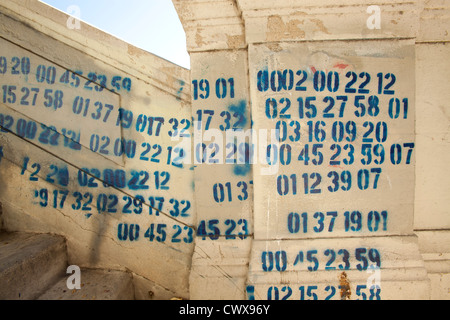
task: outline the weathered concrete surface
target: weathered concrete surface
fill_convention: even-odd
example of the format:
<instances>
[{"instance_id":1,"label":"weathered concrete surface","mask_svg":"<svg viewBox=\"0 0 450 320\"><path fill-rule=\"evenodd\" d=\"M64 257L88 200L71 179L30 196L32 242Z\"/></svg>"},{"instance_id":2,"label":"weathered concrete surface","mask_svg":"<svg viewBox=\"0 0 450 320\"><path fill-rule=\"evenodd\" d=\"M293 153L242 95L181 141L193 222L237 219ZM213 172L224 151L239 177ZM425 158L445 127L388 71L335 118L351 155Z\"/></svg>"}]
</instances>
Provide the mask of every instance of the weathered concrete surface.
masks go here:
<instances>
[{"instance_id":1,"label":"weathered concrete surface","mask_svg":"<svg viewBox=\"0 0 450 320\"><path fill-rule=\"evenodd\" d=\"M331 268L337 253L354 255L360 261L363 248L355 249L354 245L370 244L365 250L381 249L381 283L383 299L450 298L446 280L448 248L432 239L447 239L448 221L447 200L449 183L444 164L448 154L444 141L448 135L446 90L442 88L448 81L447 62L443 57L449 37L448 1L393 1L388 4L383 1L350 0L338 2L329 0L313 1L288 0L274 1L190 1L174 0L187 35L188 48L194 63L199 55L212 56L247 49L249 64L248 78L253 129L272 129L278 124L283 130L284 138L278 145L289 143L294 151L275 171L278 175L268 176L265 163L252 164L254 199L253 235L247 292L249 298L265 299L300 298L324 298L333 291L326 283L350 282L352 298L379 298L378 291L362 292L372 284L366 282L370 276L363 270L349 270L344 282ZM397 120L391 103L391 120L387 115L390 98L378 89L381 122L385 123L389 132L387 139L379 142L384 145L387 158L374 160L374 155L380 156L380 150L365 151L368 141L361 130L377 117L372 111L372 118L356 119L357 137L346 150L356 149L354 166L348 158L345 163L342 151L330 138L332 120L353 121L350 116L328 115L320 118L326 106L322 102L348 98L347 108L362 108L353 95L376 94L375 77L386 76L391 72L397 76L395 90L408 105L410 113ZM317 71L339 72L342 87L353 72L359 80L368 74L372 76L371 85L356 90L313 92L301 89L313 86L313 77ZM380 170L380 187L366 193L341 185L351 175L358 175L366 168ZM381 28L369 28L369 18L375 11L380 12ZM308 130L309 122L323 124L318 120L323 120L327 139L320 141L321 128ZM323 270L293 271L307 262L316 262ZM330 169L346 175L338 177L339 188L330 188L326 181L336 175ZM403 161L408 147L408 160L401 163L392 156L403 147ZM215 266L229 267L229 260L210 259ZM223 62L218 59L208 68L202 67L204 76ZM295 161L301 149L303 165L285 165ZM197 170L195 180L214 179ZM362 224L375 221L388 223L375 228ZM322 187L322 192L309 192L313 182ZM201 289L191 282L191 294L202 294ZM201 253L196 247L196 255L207 257L213 249ZM230 270L231 279L239 279L237 269ZM223 296L229 288L215 291L214 296ZM423 252L424 248L432 248L431 243L435 244L432 254ZM334 156L327 168L321 164ZM352 135L348 130L342 138L348 139ZM359 209L363 207L361 220L357 218ZM299 139L309 135L309 142ZM376 106L365 100L365 106ZM338 105L327 105L335 111ZM291 291L296 285L301 291ZM310 81L302 82L302 75ZM307 97L314 99L305 104ZM278 123L285 120L284 128ZM430 281L435 288L430 290ZM406 247L397 244L408 243Z\"/></svg>"},{"instance_id":2,"label":"weathered concrete surface","mask_svg":"<svg viewBox=\"0 0 450 320\"><path fill-rule=\"evenodd\" d=\"M275 52L271 44L251 45L249 49L253 126L257 131L285 123L289 126L289 131L281 131L279 146L285 146L284 162L280 159L277 172L272 175L259 174L261 164L254 165L254 216L255 234L248 283L261 298L270 298L270 294L265 295L257 289L263 282L269 287L288 283L293 287L309 282L311 287L329 284L330 277L337 279L332 270L345 270L348 280L356 287L367 286L366 266L349 262L347 266L331 266L336 254L345 252L358 261L360 252L372 252L368 265L376 267L381 276L379 297L385 299L399 298L420 299L428 296L428 278L415 240L408 248L397 247L394 235L413 236L414 180L414 158L412 153L401 162L392 158L394 146L414 149L414 77L414 45L412 41L366 40L347 42L279 42ZM408 112L399 120L389 109L395 98L376 88L376 83L367 80L365 89L349 90L348 79L353 73L361 78L395 74L395 96L408 103ZM298 88L297 79L286 81L284 88L273 81L274 72L299 75L298 70L305 70L303 88ZM416 296L409 294L407 287L394 284L401 277L404 282L414 283L424 289ZM368 138L367 129L373 121L378 137ZM283 265L271 269L271 253L276 264L282 255ZM270 88L263 86L262 74L270 75ZM302 271L305 261L318 261L307 271ZM291 127L297 122L301 132L296 139ZM318 72L328 76L321 89ZM341 124L349 130L337 137ZM391 150L390 160L381 154L386 154L384 149ZM360 184L363 171L366 176L366 184ZM273 243L279 243L281 248L272 249ZM384 225L371 225L376 219ZM314 241L302 241L310 238L322 238ZM365 148L371 149L369 158ZM323 293L321 300L328 296Z\"/></svg>"},{"instance_id":3,"label":"weathered concrete surface","mask_svg":"<svg viewBox=\"0 0 450 320\"><path fill-rule=\"evenodd\" d=\"M243 300L247 299L245 291L247 280L251 246L252 240L249 238L242 240L227 240L222 237L217 240L208 242L197 237L195 250L193 255L190 279L190 285L191 299L196 300Z\"/></svg>"},{"instance_id":4,"label":"weathered concrete surface","mask_svg":"<svg viewBox=\"0 0 450 320\"><path fill-rule=\"evenodd\" d=\"M273 300L278 296L280 300L284 297L291 299L310 300L338 300L345 299L356 300L425 299L429 298L430 285L427 276L427 271L418 249L417 238L413 236L405 237L392 236L390 237L379 237L293 240L265 241L257 240L253 242L247 291L250 297L259 300ZM341 291L342 283L341 278L344 274L350 289L348 293L344 295ZM358 255L358 251L364 255L368 253L366 263ZM273 255L273 266L270 261ZM363 266L368 262L368 268ZM307 294L308 291L315 294Z\"/></svg>"},{"instance_id":5,"label":"weathered concrete surface","mask_svg":"<svg viewBox=\"0 0 450 320\"><path fill-rule=\"evenodd\" d=\"M1 125L0 200L3 204L3 224L6 229L62 234L66 236L69 262L83 267L128 270L132 271L135 299L189 298L194 299L387 299L450 299L449 269L448 160L448 80L449 2L441 0L420 1L318 0L265 0L173 1L185 28L191 59L192 73L83 24L79 31L66 29L67 16L34 0L4 1L0 6L0 115ZM227 149L225 130L283 128L283 120L288 134L272 147L294 150L275 167L261 163L214 163L221 156L226 161L234 148ZM381 28L368 28L369 5L377 6L381 14ZM208 138L198 141L193 131L199 125ZM333 88L333 76L337 73L341 84ZM267 150L263 148L256 160L264 160ZM235 154L247 154L236 146ZM389 133L383 138L384 122Z\"/></svg>"},{"instance_id":6,"label":"weathered concrete surface","mask_svg":"<svg viewBox=\"0 0 450 320\"><path fill-rule=\"evenodd\" d=\"M426 268L428 272L428 276L431 282L430 286L431 290L430 298L434 300L448 300L450 293L450 240L449 242L450 234L448 230L423 230L421 231L417 231L419 242L419 246Z\"/></svg>"},{"instance_id":7,"label":"weathered concrete surface","mask_svg":"<svg viewBox=\"0 0 450 320\"><path fill-rule=\"evenodd\" d=\"M80 289L68 289L66 276L63 278L37 299L39 300L134 300L134 289L131 274L125 272L106 270L95 270L81 269L81 282Z\"/></svg>"},{"instance_id":8,"label":"weathered concrete surface","mask_svg":"<svg viewBox=\"0 0 450 320\"><path fill-rule=\"evenodd\" d=\"M418 151L416 161L416 179L414 227L419 238L420 249L431 281L431 299L450 299L450 249L448 245L450 241L450 217L448 208L450 189L450 180L448 167L449 155L448 147L449 139L450 117L449 92L446 85L450 80L450 66L448 62L450 33L450 5L448 1L433 0L424 2L423 10L420 15L420 27L416 42L416 74L420 75L416 81L417 102L416 121L416 138Z\"/></svg>"},{"instance_id":9,"label":"weathered concrete surface","mask_svg":"<svg viewBox=\"0 0 450 320\"><path fill-rule=\"evenodd\" d=\"M247 43L279 42L284 41L327 40L344 40L398 38L413 37L417 31L418 27L417 21L421 6L409 1L394 1L387 3L383 1L311 1L307 3L303 1L283 1L260 3L256 4L251 1L238 1L245 21L246 39ZM369 6L378 6L383 16L381 29L368 29L366 22L370 15L366 11Z\"/></svg>"},{"instance_id":10,"label":"weathered concrete surface","mask_svg":"<svg viewBox=\"0 0 450 320\"><path fill-rule=\"evenodd\" d=\"M253 231L252 221L253 201L253 193L251 165L246 158L245 146L249 144L250 136L246 140L241 134L235 139L229 137L230 132L247 132L251 127L251 117L248 98L247 57L245 50L202 52L191 54L191 76L193 85L191 89L194 95L192 103L192 115L195 122L193 147L195 158L195 184L197 232L190 276L190 299L245 299L243 290L247 273L250 244ZM208 95L204 90L208 82ZM199 152L203 149L203 155Z\"/></svg>"},{"instance_id":11,"label":"weathered concrete surface","mask_svg":"<svg viewBox=\"0 0 450 320\"><path fill-rule=\"evenodd\" d=\"M171 297L189 298L188 281L194 238L195 207L192 170L182 143L185 136L189 136L192 129L190 103L189 71L119 40L81 22L81 29L70 30L66 27L67 15L40 2L24 1L2 1L0 8L1 75L0 82L5 94L0 100L1 127L0 142L2 157L0 168L0 202L4 203L3 220L5 230L61 234L67 238L69 263L85 268L126 269L137 276L136 299L161 299ZM19 68L13 66L19 58Z\"/></svg>"},{"instance_id":12,"label":"weathered concrete surface","mask_svg":"<svg viewBox=\"0 0 450 320\"><path fill-rule=\"evenodd\" d=\"M235 1L227 0L199 1L172 0L177 11L186 33L187 43L187 48L189 52L197 52L217 50L237 49L246 47L245 36L245 29L244 24L240 16L241 13Z\"/></svg>"},{"instance_id":13,"label":"weathered concrete surface","mask_svg":"<svg viewBox=\"0 0 450 320\"><path fill-rule=\"evenodd\" d=\"M371 211L385 212L387 225L375 231L368 225L360 227L352 236L367 236L397 234L411 234L413 228L414 184L414 152L407 160L404 156L402 162L394 165L389 156L392 145L408 143L414 147L414 56L414 44L410 41L367 41L279 43L275 53L270 44L249 46L253 125L255 131L280 128L278 148L283 151L284 158L277 161L277 171L272 175L261 174L261 168L266 164L259 162L253 166L255 198L254 208L255 239L292 239L318 237L349 237L348 220L344 219L345 212L358 210L366 222ZM394 99L391 95L378 94L376 79L379 73L388 75L391 71L396 77L395 96L408 101L407 119L394 119L389 116L388 107ZM309 215L308 219L313 223L316 212L335 213L334 225L327 231L306 231L292 230L288 225L292 214ZM352 92L345 88L351 73L374 78L366 87L363 95L361 90ZM290 86L277 92L273 90L272 79L275 72L289 72L293 75L297 74ZM317 72L333 76L335 85L330 93L329 87L319 92L315 89ZM271 87L264 91L260 89L259 81L263 72L270 76ZM360 184L361 170L370 170L369 185ZM371 124L382 137L367 137ZM303 78L303 91L298 91L295 84ZM335 136L342 126L344 132L341 137ZM367 158L365 148L371 148L370 154ZM298 76L302 70L305 78ZM275 107L267 106L276 103Z\"/></svg>"},{"instance_id":14,"label":"weathered concrete surface","mask_svg":"<svg viewBox=\"0 0 450 320\"><path fill-rule=\"evenodd\" d=\"M36 299L51 286L61 277L65 274L67 263L67 258L66 243L64 238L60 236L44 234L10 233L0 233L0 299L5 300L23 300Z\"/></svg>"},{"instance_id":15,"label":"weathered concrete surface","mask_svg":"<svg viewBox=\"0 0 450 320\"><path fill-rule=\"evenodd\" d=\"M448 204L450 200L450 189L447 165L450 160L450 155L448 151L450 119L450 109L449 105L450 93L446 86L450 72L450 65L445 62L450 53L450 42L420 43L416 45L417 67L417 74L419 74L416 85L418 106L416 126L417 138L417 146L423 151L417 154L416 177L421 183L416 185L415 194L415 225L417 229L450 229L450 217L448 213Z\"/></svg>"},{"instance_id":16,"label":"weathered concrete surface","mask_svg":"<svg viewBox=\"0 0 450 320\"><path fill-rule=\"evenodd\" d=\"M1 202L0 204L0 232L2 232L3 226L3 220L2 216L3 210Z\"/></svg>"}]
</instances>

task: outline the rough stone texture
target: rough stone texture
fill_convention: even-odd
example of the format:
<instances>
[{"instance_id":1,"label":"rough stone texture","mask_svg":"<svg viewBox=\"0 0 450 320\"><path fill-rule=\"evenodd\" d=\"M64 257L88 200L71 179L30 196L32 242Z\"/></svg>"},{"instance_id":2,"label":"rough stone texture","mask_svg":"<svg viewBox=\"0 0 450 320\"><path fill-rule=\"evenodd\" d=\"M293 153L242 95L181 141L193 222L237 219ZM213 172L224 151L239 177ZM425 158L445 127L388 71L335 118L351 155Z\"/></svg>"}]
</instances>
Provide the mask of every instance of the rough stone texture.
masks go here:
<instances>
[{"instance_id":1,"label":"rough stone texture","mask_svg":"<svg viewBox=\"0 0 450 320\"><path fill-rule=\"evenodd\" d=\"M431 289L430 298L434 300L440 300L444 299L448 301L450 293L450 251L449 244L450 232L447 230L423 230L416 232L419 239L419 248L423 258L431 283L430 285Z\"/></svg>"},{"instance_id":2,"label":"rough stone texture","mask_svg":"<svg viewBox=\"0 0 450 320\"><path fill-rule=\"evenodd\" d=\"M0 238L0 299L4 300L23 300L36 299L51 286L54 282L65 274L67 263L66 243L64 238L59 236L44 234L40 235L21 233L1 233Z\"/></svg>"},{"instance_id":3,"label":"rough stone texture","mask_svg":"<svg viewBox=\"0 0 450 320\"><path fill-rule=\"evenodd\" d=\"M229 0L207 1L196 1L174 0L173 1L186 33L188 51L191 52L214 50L237 49L246 47L245 38L245 31L244 24L240 16L240 11L235 1Z\"/></svg>"},{"instance_id":4,"label":"rough stone texture","mask_svg":"<svg viewBox=\"0 0 450 320\"><path fill-rule=\"evenodd\" d=\"M450 2L443 0L432 0L423 2L423 10L420 15L420 27L416 42L416 74L421 75L416 78L417 105L416 138L418 151L416 161L416 181L414 227L419 238L420 249L431 281L431 299L450 299L450 249L448 245L450 241L450 217L448 208L450 189L448 165L449 155L448 149L450 122L449 92L444 85L450 81L450 66L448 62L450 33Z\"/></svg>"},{"instance_id":5,"label":"rough stone texture","mask_svg":"<svg viewBox=\"0 0 450 320\"><path fill-rule=\"evenodd\" d=\"M248 265L250 243L253 232L252 222L253 200L252 175L250 165L238 161L245 156L244 146L247 141L240 136L236 142L228 136L225 128L233 127L244 132L251 128L251 117L248 97L247 56L244 50L191 53L192 80L199 83L199 97L192 100L192 114L195 120L199 120L199 111L202 116L201 130L195 131L201 139L194 139L194 147L203 144L207 147L205 162L199 161L196 150L195 181L197 232L190 276L190 299L208 299L212 297L219 299L241 299L245 298L242 288L245 283ZM210 94L206 99L202 99L200 82L207 78L210 84ZM226 84L226 93L222 87L217 86L219 79L223 79L219 84ZM215 157L208 151L214 148L217 150ZM202 225L206 229L207 236L202 235ZM214 229L218 230L217 235L209 236ZM227 184L232 191L225 191ZM222 288L217 296L217 287ZM206 120L213 113L210 121ZM234 145L237 150L233 155ZM221 65L215 62L221 60ZM233 165L230 160L236 161ZM221 88L220 92L216 89Z\"/></svg>"},{"instance_id":6,"label":"rough stone texture","mask_svg":"<svg viewBox=\"0 0 450 320\"><path fill-rule=\"evenodd\" d=\"M2 232L3 226L3 217L2 219L3 207L1 203L0 204L0 232Z\"/></svg>"}]
</instances>

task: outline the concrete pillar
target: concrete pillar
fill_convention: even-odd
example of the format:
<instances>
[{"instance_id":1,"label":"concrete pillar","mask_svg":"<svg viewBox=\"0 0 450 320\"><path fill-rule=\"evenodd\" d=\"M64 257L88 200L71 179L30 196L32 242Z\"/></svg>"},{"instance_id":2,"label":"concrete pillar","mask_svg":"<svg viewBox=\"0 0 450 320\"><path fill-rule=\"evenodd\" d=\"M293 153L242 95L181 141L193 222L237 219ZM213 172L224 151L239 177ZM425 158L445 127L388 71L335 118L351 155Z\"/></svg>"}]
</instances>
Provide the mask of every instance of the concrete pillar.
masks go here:
<instances>
[{"instance_id":1,"label":"concrete pillar","mask_svg":"<svg viewBox=\"0 0 450 320\"><path fill-rule=\"evenodd\" d=\"M190 265L194 244L194 206L193 175L190 164L183 162L181 135L188 135L191 117L189 84L189 71L104 33L82 22L79 29L67 28L69 16L36 0L7 0L0 3L0 157L0 201L3 206L3 227L8 231L21 231L59 234L67 239L69 263L85 268L100 268L132 271L137 299L152 299L189 298L189 283Z\"/></svg>"},{"instance_id":2,"label":"concrete pillar","mask_svg":"<svg viewBox=\"0 0 450 320\"><path fill-rule=\"evenodd\" d=\"M247 52L244 39L244 30L237 6L231 1L217 1L200 3L181 1L174 1L185 27L191 59L192 114L194 126L193 155L195 183L197 234L192 262L190 281L190 299L245 299L245 291L252 234L253 182L249 155L251 139L251 123Z\"/></svg>"}]
</instances>

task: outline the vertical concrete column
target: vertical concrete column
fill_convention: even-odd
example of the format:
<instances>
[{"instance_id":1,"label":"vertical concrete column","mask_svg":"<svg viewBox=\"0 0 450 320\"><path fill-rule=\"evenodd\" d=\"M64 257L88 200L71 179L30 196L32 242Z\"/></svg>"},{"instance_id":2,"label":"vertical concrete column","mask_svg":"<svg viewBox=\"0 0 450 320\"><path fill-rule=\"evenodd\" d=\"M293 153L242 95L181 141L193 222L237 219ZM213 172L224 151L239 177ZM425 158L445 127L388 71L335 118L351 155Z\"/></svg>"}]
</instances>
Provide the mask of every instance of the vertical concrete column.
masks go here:
<instances>
[{"instance_id":1,"label":"vertical concrete column","mask_svg":"<svg viewBox=\"0 0 450 320\"><path fill-rule=\"evenodd\" d=\"M254 133L275 129L275 138L270 140L265 151L265 160L253 165L254 199L254 240L252 246L247 287L247 298L252 299L411 299L429 297L429 282L413 229L416 144L415 139L415 40L420 9L416 3L397 1L387 5L379 1L369 3L365 1L263 1L237 0L244 19L248 47L250 92ZM268 164L274 170L266 170Z\"/></svg>"},{"instance_id":2,"label":"vertical concrete column","mask_svg":"<svg viewBox=\"0 0 450 320\"><path fill-rule=\"evenodd\" d=\"M243 26L238 9L234 1L174 1L186 31L188 48L191 58L192 119L194 126L194 136L192 148L194 166L197 224L197 230L190 277L190 299L245 299L245 289L252 234L252 176L250 160L251 148L251 120L249 103L247 54Z\"/></svg>"},{"instance_id":3,"label":"vertical concrete column","mask_svg":"<svg viewBox=\"0 0 450 320\"><path fill-rule=\"evenodd\" d=\"M450 64L448 60L450 53L450 21L448 17L450 13L450 3L446 1L426 1L420 16L420 27L416 43L416 144L417 149L416 172L415 212L414 227L419 238L420 250L423 256L431 283L431 299L450 299L450 217L448 210L450 191L449 176L447 167L450 160L448 149L450 125L449 121L450 107L448 103L450 99L450 93L447 88L450 80Z\"/></svg>"}]
</instances>

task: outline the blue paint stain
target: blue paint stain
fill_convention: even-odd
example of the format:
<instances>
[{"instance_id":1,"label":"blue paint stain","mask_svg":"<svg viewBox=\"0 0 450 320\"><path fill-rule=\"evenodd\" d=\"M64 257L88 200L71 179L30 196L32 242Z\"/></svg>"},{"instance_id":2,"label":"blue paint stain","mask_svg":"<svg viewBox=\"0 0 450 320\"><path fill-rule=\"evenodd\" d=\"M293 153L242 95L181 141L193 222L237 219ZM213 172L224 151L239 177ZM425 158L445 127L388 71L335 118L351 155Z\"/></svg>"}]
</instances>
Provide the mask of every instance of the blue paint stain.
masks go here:
<instances>
[{"instance_id":1,"label":"blue paint stain","mask_svg":"<svg viewBox=\"0 0 450 320\"><path fill-rule=\"evenodd\" d=\"M68 186L69 180L69 174L67 166L65 166L58 169L58 171L57 176L58 174L58 181L60 185L64 186Z\"/></svg>"},{"instance_id":2,"label":"blue paint stain","mask_svg":"<svg viewBox=\"0 0 450 320\"><path fill-rule=\"evenodd\" d=\"M248 163L244 164L238 164L234 165L233 169L233 173L238 176L245 176L250 172L251 168L250 164Z\"/></svg>"},{"instance_id":3,"label":"blue paint stain","mask_svg":"<svg viewBox=\"0 0 450 320\"><path fill-rule=\"evenodd\" d=\"M263 92L267 91L269 87L269 77L268 66L265 66L263 69L258 72L257 79L258 79L257 84L258 91Z\"/></svg>"},{"instance_id":4,"label":"blue paint stain","mask_svg":"<svg viewBox=\"0 0 450 320\"><path fill-rule=\"evenodd\" d=\"M254 293L255 289L254 291L254 286L248 285L246 288L248 300L255 300Z\"/></svg>"},{"instance_id":5,"label":"blue paint stain","mask_svg":"<svg viewBox=\"0 0 450 320\"><path fill-rule=\"evenodd\" d=\"M240 100L237 105L231 105L228 107L229 111L233 113L233 116L239 119L239 121L237 121L233 127L234 128L244 128L248 121L246 113L246 101L244 100Z\"/></svg>"}]
</instances>

